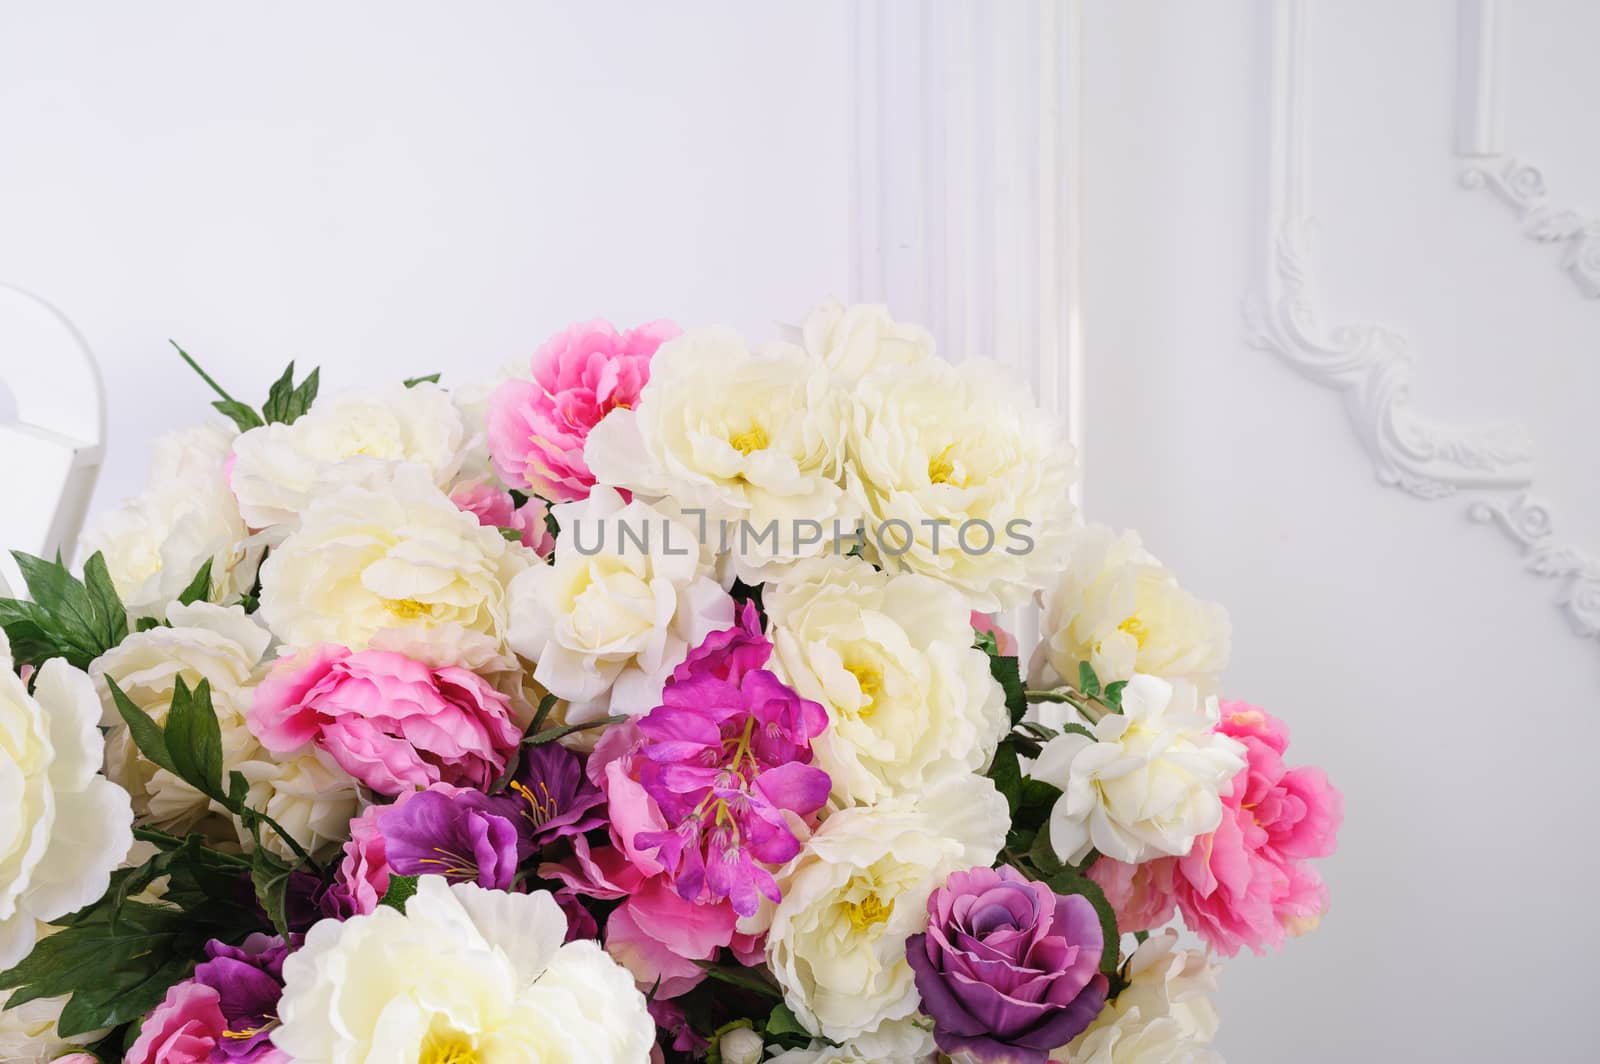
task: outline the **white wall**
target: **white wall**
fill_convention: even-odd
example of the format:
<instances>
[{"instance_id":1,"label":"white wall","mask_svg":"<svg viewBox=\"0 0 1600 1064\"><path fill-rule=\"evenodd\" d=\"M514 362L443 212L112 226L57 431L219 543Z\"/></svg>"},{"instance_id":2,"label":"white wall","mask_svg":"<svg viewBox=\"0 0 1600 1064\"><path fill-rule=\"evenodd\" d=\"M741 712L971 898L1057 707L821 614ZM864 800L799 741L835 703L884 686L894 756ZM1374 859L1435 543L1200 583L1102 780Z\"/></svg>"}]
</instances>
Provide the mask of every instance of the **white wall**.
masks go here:
<instances>
[{"instance_id":1,"label":"white wall","mask_svg":"<svg viewBox=\"0 0 1600 1064\"><path fill-rule=\"evenodd\" d=\"M0 4L0 276L46 295L76 321L103 362L110 395L109 455L97 507L137 486L154 432L193 421L209 396L166 344L175 338L241 396L259 397L286 360L324 367L325 387L442 370L455 381L486 374L570 321L601 314L622 323L669 315L687 324L726 321L765 334L774 319L796 320L815 298L847 288L847 11L813 5L385 2L280 3L265 7L191 2Z\"/></svg>"}]
</instances>

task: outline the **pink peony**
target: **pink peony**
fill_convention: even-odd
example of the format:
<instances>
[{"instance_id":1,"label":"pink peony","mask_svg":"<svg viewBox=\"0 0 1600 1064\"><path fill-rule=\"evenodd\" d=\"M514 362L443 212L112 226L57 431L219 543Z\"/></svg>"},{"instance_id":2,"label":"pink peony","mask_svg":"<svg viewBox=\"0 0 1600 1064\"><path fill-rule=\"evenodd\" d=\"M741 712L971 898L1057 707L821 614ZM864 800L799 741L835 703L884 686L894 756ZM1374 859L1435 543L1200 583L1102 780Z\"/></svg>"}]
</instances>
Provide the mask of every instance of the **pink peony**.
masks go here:
<instances>
[{"instance_id":1,"label":"pink peony","mask_svg":"<svg viewBox=\"0 0 1600 1064\"><path fill-rule=\"evenodd\" d=\"M1102 858L1088 872L1105 891L1124 931L1143 930L1166 923L1175 905L1190 928L1219 953L1232 956L1245 946L1259 953L1315 926L1328 905L1327 888L1308 860L1333 853L1343 812L1341 796L1319 768L1287 768L1282 761L1289 739L1285 725L1262 710L1244 703L1223 702L1219 730L1246 747L1247 763L1224 794L1224 820L1213 834L1199 838L1188 856L1167 858L1134 867Z\"/></svg>"},{"instance_id":2,"label":"pink peony","mask_svg":"<svg viewBox=\"0 0 1600 1064\"><path fill-rule=\"evenodd\" d=\"M350 838L343 846L343 859L336 872L333 886L324 897L322 907L324 914L339 919L372 913L389 889L391 873L386 857L384 836L378 826L378 817L395 806L374 804L350 821ZM412 792L400 796L396 804L405 800Z\"/></svg>"},{"instance_id":3,"label":"pink peony","mask_svg":"<svg viewBox=\"0 0 1600 1064\"><path fill-rule=\"evenodd\" d=\"M503 769L522 738L513 720L509 699L476 674L458 667L434 668L393 651L371 650L354 653L341 646L321 645L279 661L257 689L248 720L251 729L269 751L285 755L311 742L327 751L341 767L376 792L392 796L441 782L487 790Z\"/></svg>"},{"instance_id":4,"label":"pink peony","mask_svg":"<svg viewBox=\"0 0 1600 1064\"><path fill-rule=\"evenodd\" d=\"M169 989L164 1000L145 1017L140 1033L126 1054L123 1064L205 1064L226 1030L218 991L190 980L178 983Z\"/></svg>"},{"instance_id":5,"label":"pink peony","mask_svg":"<svg viewBox=\"0 0 1600 1064\"><path fill-rule=\"evenodd\" d=\"M620 334L609 323L597 320L576 324L551 338L535 352L531 365L533 380L512 379L501 384L491 397L488 416L488 442L495 467L506 483L554 502L586 499L595 481L584 460L584 447L590 430L613 409L634 406L649 377L649 361L659 346L679 333L676 325L660 320Z\"/></svg>"},{"instance_id":6,"label":"pink peony","mask_svg":"<svg viewBox=\"0 0 1600 1064\"><path fill-rule=\"evenodd\" d=\"M458 508L475 516L481 526L510 530L521 533L520 542L543 558L547 558L554 552L555 540L546 521L548 506L542 499L532 498L518 508L509 492L490 482L489 478L479 478L458 484L451 489L449 497Z\"/></svg>"}]
</instances>

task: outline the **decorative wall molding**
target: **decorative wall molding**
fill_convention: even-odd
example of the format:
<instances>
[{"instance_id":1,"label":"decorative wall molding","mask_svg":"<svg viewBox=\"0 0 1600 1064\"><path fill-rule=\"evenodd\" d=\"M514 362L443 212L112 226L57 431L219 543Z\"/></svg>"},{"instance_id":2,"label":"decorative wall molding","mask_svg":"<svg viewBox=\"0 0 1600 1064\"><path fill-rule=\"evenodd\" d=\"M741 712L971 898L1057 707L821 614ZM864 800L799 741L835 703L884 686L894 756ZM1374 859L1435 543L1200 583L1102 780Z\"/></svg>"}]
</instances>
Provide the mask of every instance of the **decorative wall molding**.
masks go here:
<instances>
[{"instance_id":1,"label":"decorative wall molding","mask_svg":"<svg viewBox=\"0 0 1600 1064\"><path fill-rule=\"evenodd\" d=\"M1600 639L1600 561L1560 539L1549 507L1529 493L1536 473L1529 433L1513 422L1454 427L1425 416L1411 401L1417 363L1412 345L1398 329L1378 323L1327 324L1319 303L1311 244L1312 224L1307 205L1306 130L1310 81L1308 46L1310 0L1280 0L1272 5L1270 115L1267 143L1268 178L1262 290L1247 306L1248 338L1254 346L1272 351L1307 378L1341 395L1357 438L1367 452L1380 481L1423 499L1440 499L1464 490L1492 490L1499 494L1474 498L1466 508L1470 520L1497 524L1522 550L1526 572L1563 583L1558 600L1579 635ZM1463 121L1459 133L1462 144L1492 144L1495 122L1492 109Z\"/></svg>"},{"instance_id":2,"label":"decorative wall molding","mask_svg":"<svg viewBox=\"0 0 1600 1064\"><path fill-rule=\"evenodd\" d=\"M1600 299L1600 217L1553 201L1540 168L1505 151L1503 127L1503 77L1501 55L1501 15L1497 0L1461 0L1457 156L1474 160L1464 165L1458 178L1464 188L1489 191L1518 217L1524 237L1536 242L1562 246L1561 265L1586 298Z\"/></svg>"}]
</instances>

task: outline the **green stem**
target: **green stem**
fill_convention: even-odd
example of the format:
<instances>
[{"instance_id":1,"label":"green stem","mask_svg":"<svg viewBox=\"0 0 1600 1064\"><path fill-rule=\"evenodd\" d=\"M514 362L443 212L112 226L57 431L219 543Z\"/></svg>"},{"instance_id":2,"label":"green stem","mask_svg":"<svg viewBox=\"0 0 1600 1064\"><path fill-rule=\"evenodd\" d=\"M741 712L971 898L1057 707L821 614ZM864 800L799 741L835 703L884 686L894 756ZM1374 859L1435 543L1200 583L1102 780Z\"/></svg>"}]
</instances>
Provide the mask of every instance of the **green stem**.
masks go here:
<instances>
[{"instance_id":1,"label":"green stem","mask_svg":"<svg viewBox=\"0 0 1600 1064\"><path fill-rule=\"evenodd\" d=\"M222 399L235 403L239 402L232 396L200 366L197 362L174 341L169 341L182 358Z\"/></svg>"},{"instance_id":2,"label":"green stem","mask_svg":"<svg viewBox=\"0 0 1600 1064\"><path fill-rule=\"evenodd\" d=\"M321 871L320 865L315 861L299 842L271 817L264 813L251 811L263 822L273 829L276 833L302 862L308 865L320 875Z\"/></svg>"}]
</instances>

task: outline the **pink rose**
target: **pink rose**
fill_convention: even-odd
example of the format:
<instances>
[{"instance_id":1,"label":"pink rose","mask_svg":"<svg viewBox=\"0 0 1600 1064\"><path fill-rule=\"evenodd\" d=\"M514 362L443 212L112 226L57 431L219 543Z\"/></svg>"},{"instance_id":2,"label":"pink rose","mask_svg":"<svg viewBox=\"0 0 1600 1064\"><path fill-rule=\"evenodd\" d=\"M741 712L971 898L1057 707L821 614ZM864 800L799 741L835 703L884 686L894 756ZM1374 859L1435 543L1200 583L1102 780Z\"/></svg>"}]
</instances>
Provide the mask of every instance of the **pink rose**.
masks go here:
<instances>
[{"instance_id":1,"label":"pink rose","mask_svg":"<svg viewBox=\"0 0 1600 1064\"><path fill-rule=\"evenodd\" d=\"M971 611L969 623L977 633L991 634L995 637L997 652L1002 656L1013 656L1017 655L1018 645L1016 639L1013 635L996 624L993 616L977 611Z\"/></svg>"},{"instance_id":2,"label":"pink rose","mask_svg":"<svg viewBox=\"0 0 1600 1064\"><path fill-rule=\"evenodd\" d=\"M1244 744L1248 762L1223 795L1224 817L1216 832L1198 839L1188 856L1167 858L1134 867L1101 858L1088 873L1104 889L1124 931L1144 930L1167 922L1175 905L1186 925L1220 954L1232 956L1245 946L1259 953L1315 926L1328 906L1327 888L1308 860L1332 854L1343 813L1342 798L1319 768L1287 768L1282 760L1289 741L1285 725L1259 708L1237 702L1222 702L1219 731Z\"/></svg>"},{"instance_id":3,"label":"pink rose","mask_svg":"<svg viewBox=\"0 0 1600 1064\"><path fill-rule=\"evenodd\" d=\"M584 446L590 430L613 409L634 406L649 377L649 361L659 346L679 333L677 326L660 320L620 334L607 322L597 320L576 324L550 338L532 357L532 380L511 379L501 384L491 397L488 416L488 442L495 467L506 484L556 502L585 499L595 481L584 460Z\"/></svg>"},{"instance_id":4,"label":"pink rose","mask_svg":"<svg viewBox=\"0 0 1600 1064\"><path fill-rule=\"evenodd\" d=\"M390 796L442 782L486 790L499 775L522 738L513 720L509 699L476 674L459 667L434 668L398 653L374 649L355 653L341 646L321 645L279 661L257 689L248 720L251 729L269 751L285 755L309 743L322 747L341 767L376 792Z\"/></svg>"},{"instance_id":5,"label":"pink rose","mask_svg":"<svg viewBox=\"0 0 1600 1064\"><path fill-rule=\"evenodd\" d=\"M224 1034L226 1025L220 1005L220 997L216 989L186 980L171 987L163 1000L145 1018L139 1035L124 1058L124 1064L202 1064L210 1060L212 1051Z\"/></svg>"},{"instance_id":6,"label":"pink rose","mask_svg":"<svg viewBox=\"0 0 1600 1064\"><path fill-rule=\"evenodd\" d=\"M548 506L542 499L532 498L518 508L511 494L484 477L457 484L451 489L449 497L458 508L475 516L481 526L512 530L521 533L520 543L534 550L541 558L547 558L554 552L555 542L546 520Z\"/></svg>"}]
</instances>

